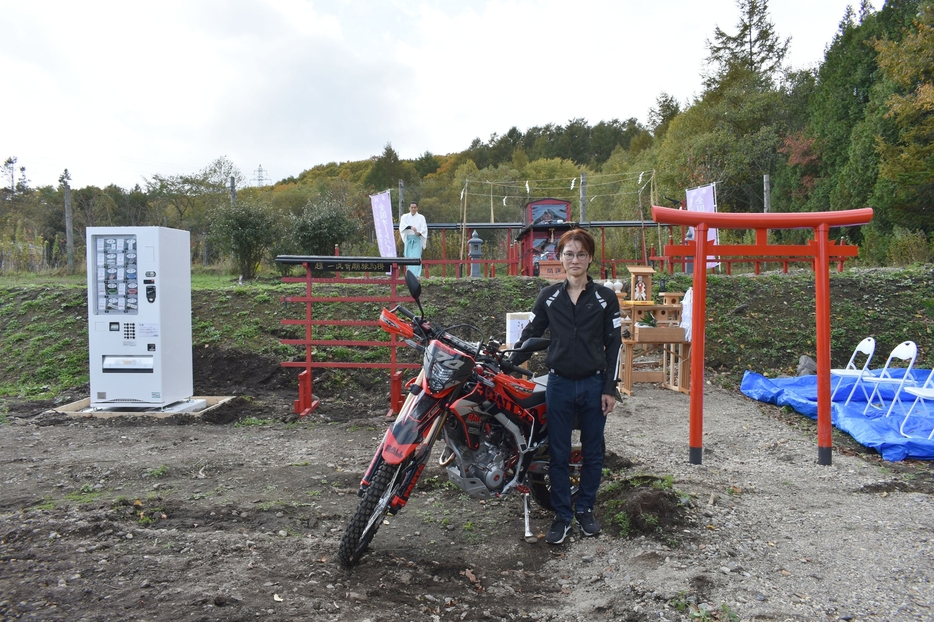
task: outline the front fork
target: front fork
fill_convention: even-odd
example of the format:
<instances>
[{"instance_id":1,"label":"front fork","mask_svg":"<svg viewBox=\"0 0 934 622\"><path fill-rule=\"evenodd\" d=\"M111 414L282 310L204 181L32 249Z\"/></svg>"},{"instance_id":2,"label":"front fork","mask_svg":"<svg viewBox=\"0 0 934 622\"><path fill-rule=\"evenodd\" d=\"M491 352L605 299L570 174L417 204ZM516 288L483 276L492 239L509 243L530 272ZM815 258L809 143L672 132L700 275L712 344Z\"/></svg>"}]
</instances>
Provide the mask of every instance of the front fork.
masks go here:
<instances>
[{"instance_id":1,"label":"front fork","mask_svg":"<svg viewBox=\"0 0 934 622\"><path fill-rule=\"evenodd\" d=\"M395 421L387 429L361 481L360 487L358 491L358 496L362 497L369 486L371 479L383 461L382 454L386 444L392 425L399 421L411 411L412 403L416 398L415 394L408 392L403 404ZM424 370L420 370L419 374L413 380L409 382L407 386L414 384L421 384L424 377Z\"/></svg>"},{"instance_id":2,"label":"front fork","mask_svg":"<svg viewBox=\"0 0 934 622\"><path fill-rule=\"evenodd\" d=\"M394 495L389 505L389 514L394 515L405 506L427 463L431 450L439 435L447 418L447 410L442 410L441 414L435 418L428 430L423 441L415 450L406 462L401 478L397 486L398 493ZM362 497L369 486L369 479L383 461L382 450L386 440L385 435L361 483L358 496Z\"/></svg>"}]
</instances>

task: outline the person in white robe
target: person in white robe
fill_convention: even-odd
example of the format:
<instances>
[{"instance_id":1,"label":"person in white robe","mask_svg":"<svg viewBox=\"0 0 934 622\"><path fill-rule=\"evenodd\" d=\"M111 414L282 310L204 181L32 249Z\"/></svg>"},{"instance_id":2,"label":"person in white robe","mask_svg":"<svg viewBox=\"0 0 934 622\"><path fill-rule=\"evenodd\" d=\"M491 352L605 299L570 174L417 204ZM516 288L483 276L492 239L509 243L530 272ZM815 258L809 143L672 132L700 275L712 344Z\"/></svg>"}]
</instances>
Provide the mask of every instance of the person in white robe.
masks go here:
<instances>
[{"instance_id":1,"label":"person in white robe","mask_svg":"<svg viewBox=\"0 0 934 622\"><path fill-rule=\"evenodd\" d=\"M409 213L401 216L399 224L399 233L404 247L403 256L409 258L421 258L422 252L427 246L428 227L425 217L418 213L418 203L414 201L409 204ZM407 266L407 268L417 276L421 276L421 265Z\"/></svg>"}]
</instances>

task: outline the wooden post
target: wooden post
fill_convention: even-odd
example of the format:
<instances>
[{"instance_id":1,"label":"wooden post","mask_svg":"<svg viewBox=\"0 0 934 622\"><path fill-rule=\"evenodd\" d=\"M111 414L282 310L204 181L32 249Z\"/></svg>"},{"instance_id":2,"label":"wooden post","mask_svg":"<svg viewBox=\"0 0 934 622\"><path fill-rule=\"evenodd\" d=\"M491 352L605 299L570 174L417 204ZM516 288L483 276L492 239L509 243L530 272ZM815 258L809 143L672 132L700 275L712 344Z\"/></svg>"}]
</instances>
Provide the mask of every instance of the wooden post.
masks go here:
<instances>
[{"instance_id":1,"label":"wooden post","mask_svg":"<svg viewBox=\"0 0 934 622\"><path fill-rule=\"evenodd\" d=\"M64 180L64 201L65 217L66 239L67 261L67 269L69 273L73 273L75 269L74 258L73 221L71 191L68 182Z\"/></svg>"},{"instance_id":2,"label":"wooden post","mask_svg":"<svg viewBox=\"0 0 934 622\"><path fill-rule=\"evenodd\" d=\"M830 298L828 241L829 227L827 223L821 223L814 231L817 244L817 256L814 263L816 311L816 356L817 360L818 434L818 465L832 465L832 443L830 357L831 353L830 338Z\"/></svg>"}]
</instances>

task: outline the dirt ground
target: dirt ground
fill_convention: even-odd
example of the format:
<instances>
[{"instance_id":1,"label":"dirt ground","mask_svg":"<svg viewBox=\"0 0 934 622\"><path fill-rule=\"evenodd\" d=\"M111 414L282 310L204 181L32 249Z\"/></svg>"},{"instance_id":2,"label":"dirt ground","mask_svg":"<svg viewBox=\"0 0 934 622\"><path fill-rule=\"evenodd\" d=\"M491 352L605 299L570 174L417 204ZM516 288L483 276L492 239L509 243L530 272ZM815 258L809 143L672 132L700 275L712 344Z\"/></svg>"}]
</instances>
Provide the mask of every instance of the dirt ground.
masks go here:
<instances>
[{"instance_id":1,"label":"dirt ground","mask_svg":"<svg viewBox=\"0 0 934 622\"><path fill-rule=\"evenodd\" d=\"M7 620L371 620L917 620L934 618L932 476L928 463L890 464L840 438L830 466L818 466L814 427L802 419L713 386L706 391L704 465L688 465L688 396L645 383L616 407L607 428L608 474L597 511L607 530L597 538L574 538L558 547L524 541L520 497L481 502L466 497L451 487L435 462L425 472L407 507L382 527L359 567L349 571L337 564L337 544L358 501L356 487L386 426L386 397L376 385L370 395L335 396L304 420L289 422L296 391L293 377L269 360L230 363L202 352L195 392L205 395L239 396L208 416L77 418L48 411L55 402L6 402L8 423L0 428L0 618ZM666 479L680 503L660 511L661 524L647 534L631 529L628 536L608 520L616 507L608 488L615 480L650 482L638 494L647 495ZM543 536L551 516L535 508L532 529ZM58 403L83 396L60 396Z\"/></svg>"}]
</instances>

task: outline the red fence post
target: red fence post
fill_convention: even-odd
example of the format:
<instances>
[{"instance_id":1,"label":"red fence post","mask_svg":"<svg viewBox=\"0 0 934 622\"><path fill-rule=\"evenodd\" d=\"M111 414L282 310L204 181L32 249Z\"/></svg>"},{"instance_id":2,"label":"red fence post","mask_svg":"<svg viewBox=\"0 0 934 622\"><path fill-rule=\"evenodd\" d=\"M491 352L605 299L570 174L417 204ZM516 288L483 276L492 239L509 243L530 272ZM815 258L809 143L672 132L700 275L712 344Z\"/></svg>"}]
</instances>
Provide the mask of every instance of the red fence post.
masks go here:
<instances>
[{"instance_id":1,"label":"red fence post","mask_svg":"<svg viewBox=\"0 0 934 622\"><path fill-rule=\"evenodd\" d=\"M403 403L402 390L402 370L396 370L391 373L391 378L390 383L391 387L390 404L390 409L386 416L391 416L397 414L401 408Z\"/></svg>"}]
</instances>

